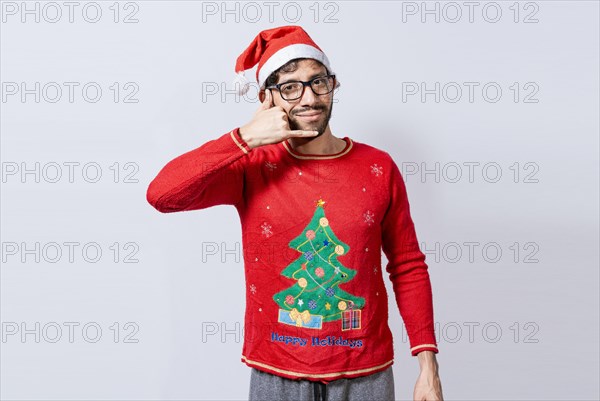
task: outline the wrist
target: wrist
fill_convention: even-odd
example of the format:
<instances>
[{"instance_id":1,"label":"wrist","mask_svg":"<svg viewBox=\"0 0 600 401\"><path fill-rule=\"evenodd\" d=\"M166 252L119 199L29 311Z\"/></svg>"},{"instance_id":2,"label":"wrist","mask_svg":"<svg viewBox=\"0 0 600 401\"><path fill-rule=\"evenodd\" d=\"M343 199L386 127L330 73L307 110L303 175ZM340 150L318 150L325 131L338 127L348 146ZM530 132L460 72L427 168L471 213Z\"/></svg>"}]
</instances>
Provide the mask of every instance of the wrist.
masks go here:
<instances>
[{"instance_id":1,"label":"wrist","mask_svg":"<svg viewBox=\"0 0 600 401\"><path fill-rule=\"evenodd\" d=\"M425 350L418 353L417 356L419 363L420 368L422 371L427 370L437 372L438 366L437 360L434 351L427 351Z\"/></svg>"},{"instance_id":2,"label":"wrist","mask_svg":"<svg viewBox=\"0 0 600 401\"><path fill-rule=\"evenodd\" d=\"M249 149L251 149L254 147L251 140L247 135L247 133L245 130L245 126L242 126L238 128L238 132L239 136Z\"/></svg>"}]
</instances>

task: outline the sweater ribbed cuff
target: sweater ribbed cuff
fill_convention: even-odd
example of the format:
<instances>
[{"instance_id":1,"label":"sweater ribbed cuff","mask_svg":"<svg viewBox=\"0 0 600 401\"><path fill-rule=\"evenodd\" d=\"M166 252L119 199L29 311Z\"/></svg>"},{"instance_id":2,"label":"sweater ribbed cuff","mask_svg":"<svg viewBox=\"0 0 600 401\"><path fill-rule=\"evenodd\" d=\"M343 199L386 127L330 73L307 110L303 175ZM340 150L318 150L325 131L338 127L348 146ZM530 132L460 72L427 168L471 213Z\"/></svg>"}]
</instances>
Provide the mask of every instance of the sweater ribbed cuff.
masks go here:
<instances>
[{"instance_id":1,"label":"sweater ribbed cuff","mask_svg":"<svg viewBox=\"0 0 600 401\"><path fill-rule=\"evenodd\" d=\"M413 347L410 349L412 356L416 356L419 352L426 351L432 351L437 354L439 351L436 345L434 344L422 344Z\"/></svg>"},{"instance_id":2,"label":"sweater ribbed cuff","mask_svg":"<svg viewBox=\"0 0 600 401\"><path fill-rule=\"evenodd\" d=\"M235 144L245 153L247 154L252 150L248 145L242 138L239 131L240 127L237 127L230 132L230 135Z\"/></svg>"}]
</instances>

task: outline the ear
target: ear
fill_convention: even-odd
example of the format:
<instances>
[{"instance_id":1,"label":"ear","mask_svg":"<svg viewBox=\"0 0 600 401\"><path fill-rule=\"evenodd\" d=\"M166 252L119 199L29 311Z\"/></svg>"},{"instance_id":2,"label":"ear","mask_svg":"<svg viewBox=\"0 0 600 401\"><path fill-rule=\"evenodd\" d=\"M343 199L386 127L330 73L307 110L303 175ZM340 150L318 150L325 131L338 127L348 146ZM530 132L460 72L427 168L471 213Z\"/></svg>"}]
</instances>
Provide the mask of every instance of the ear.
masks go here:
<instances>
[{"instance_id":1,"label":"ear","mask_svg":"<svg viewBox=\"0 0 600 401\"><path fill-rule=\"evenodd\" d=\"M260 90L258 95L260 103L264 102L265 96L266 98L265 90L263 89L261 90Z\"/></svg>"}]
</instances>

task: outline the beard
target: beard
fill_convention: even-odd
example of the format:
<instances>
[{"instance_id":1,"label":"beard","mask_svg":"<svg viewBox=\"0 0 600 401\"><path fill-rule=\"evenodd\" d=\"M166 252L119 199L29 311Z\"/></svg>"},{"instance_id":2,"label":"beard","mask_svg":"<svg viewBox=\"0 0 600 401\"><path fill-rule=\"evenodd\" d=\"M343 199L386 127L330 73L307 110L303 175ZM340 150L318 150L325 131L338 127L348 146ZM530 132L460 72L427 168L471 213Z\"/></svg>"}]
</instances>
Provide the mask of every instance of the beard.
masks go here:
<instances>
[{"instance_id":1,"label":"beard","mask_svg":"<svg viewBox=\"0 0 600 401\"><path fill-rule=\"evenodd\" d=\"M320 137L324 132L327 127L332 114L333 100L332 101L328 108L326 105L296 110L293 115L288 116L289 125L291 130L315 130L319 133L315 136L303 138L304 139L311 140L315 138ZM322 111L321 119L317 121L311 122L306 122L295 119L294 115L303 113L312 111Z\"/></svg>"}]
</instances>

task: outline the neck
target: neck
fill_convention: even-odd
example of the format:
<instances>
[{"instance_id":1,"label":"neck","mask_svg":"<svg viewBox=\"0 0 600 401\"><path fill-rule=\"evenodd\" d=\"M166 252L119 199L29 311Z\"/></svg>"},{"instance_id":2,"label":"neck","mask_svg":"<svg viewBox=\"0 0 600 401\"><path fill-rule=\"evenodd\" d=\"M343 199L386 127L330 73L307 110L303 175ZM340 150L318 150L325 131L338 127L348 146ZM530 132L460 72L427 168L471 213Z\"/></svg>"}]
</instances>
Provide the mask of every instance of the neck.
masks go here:
<instances>
[{"instance_id":1,"label":"neck","mask_svg":"<svg viewBox=\"0 0 600 401\"><path fill-rule=\"evenodd\" d=\"M287 140L292 148L299 153L323 155L334 154L342 151L346 145L346 142L342 139L333 136L328 125L323 134L316 137L292 137Z\"/></svg>"}]
</instances>

